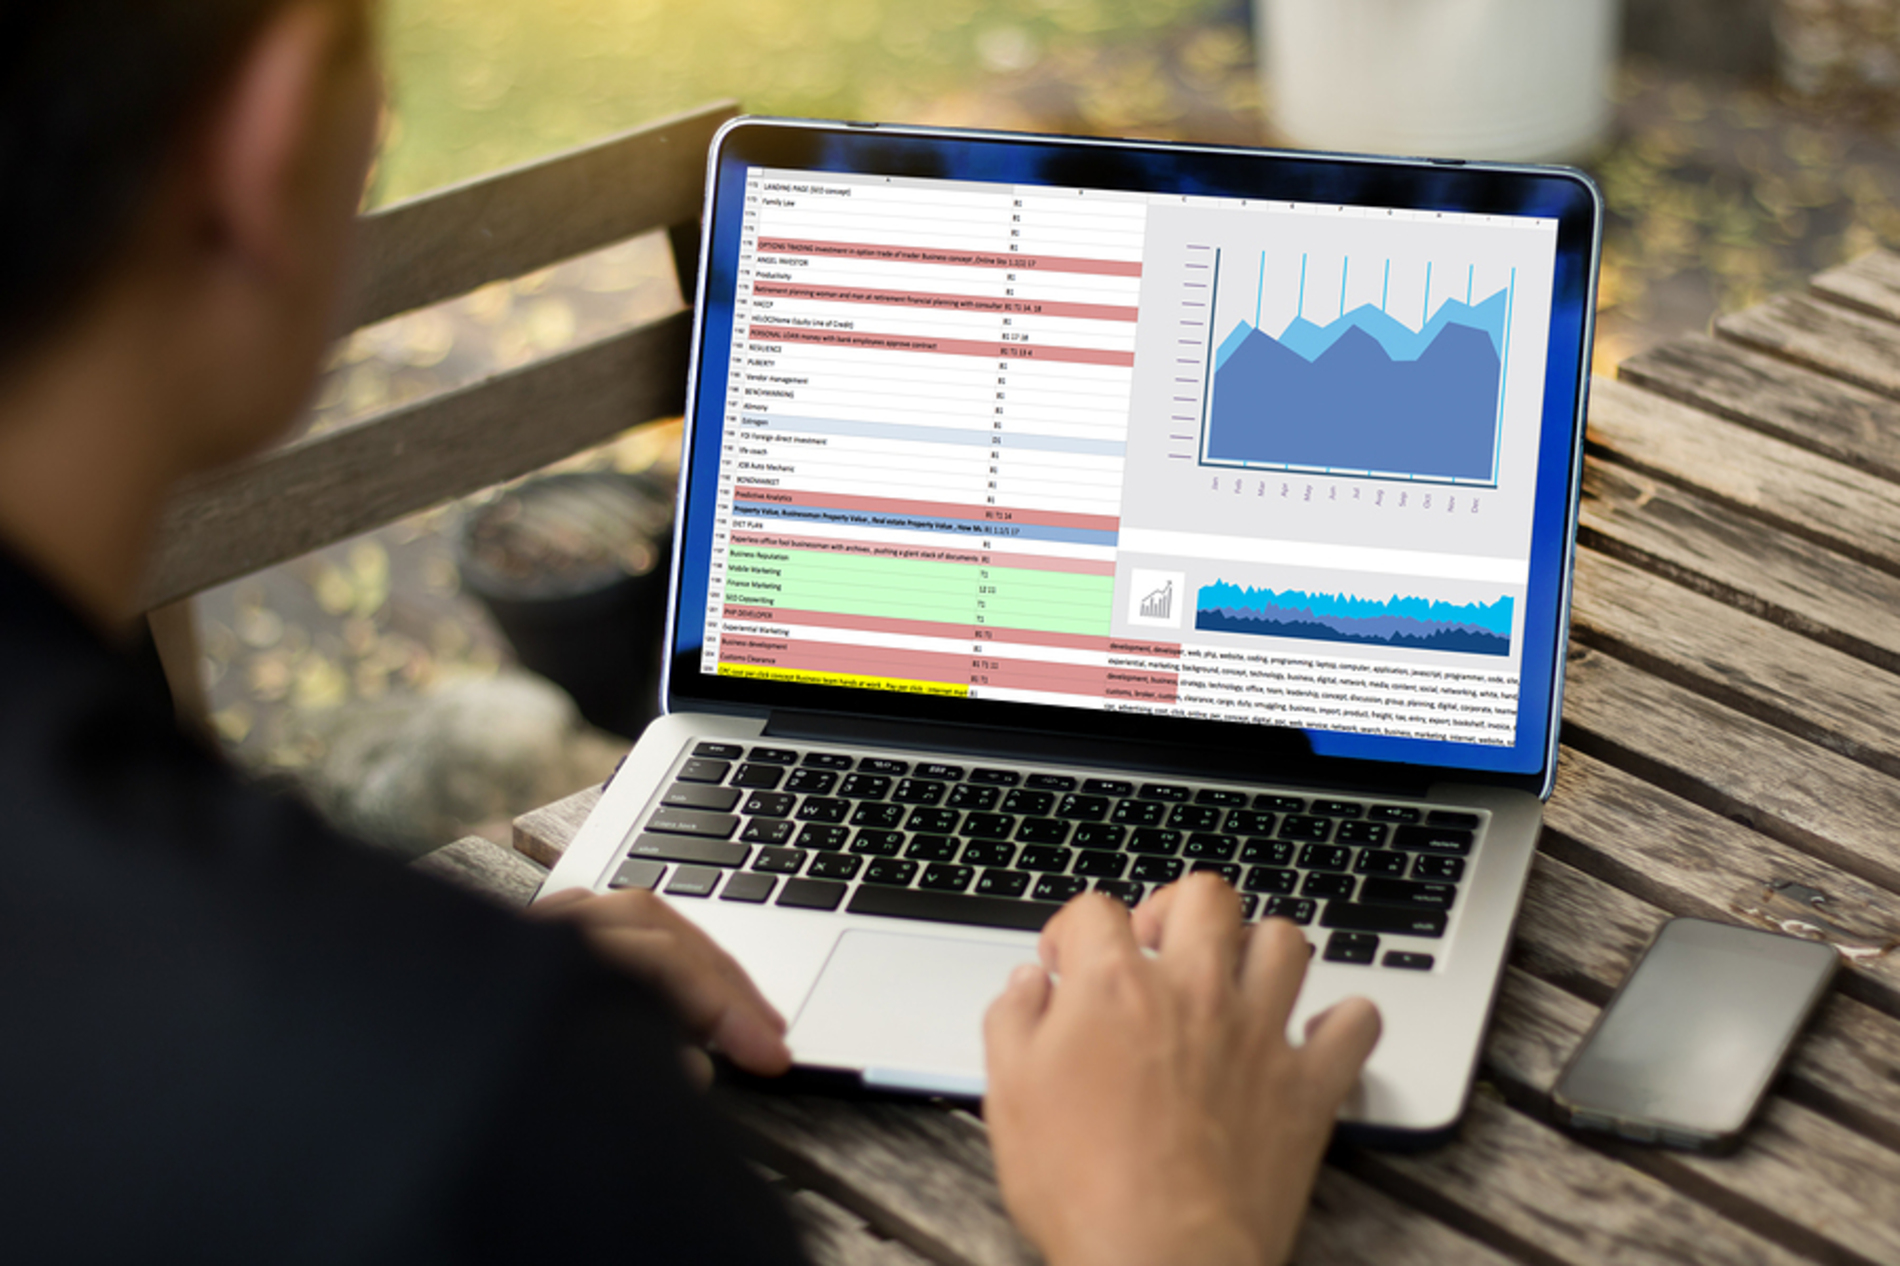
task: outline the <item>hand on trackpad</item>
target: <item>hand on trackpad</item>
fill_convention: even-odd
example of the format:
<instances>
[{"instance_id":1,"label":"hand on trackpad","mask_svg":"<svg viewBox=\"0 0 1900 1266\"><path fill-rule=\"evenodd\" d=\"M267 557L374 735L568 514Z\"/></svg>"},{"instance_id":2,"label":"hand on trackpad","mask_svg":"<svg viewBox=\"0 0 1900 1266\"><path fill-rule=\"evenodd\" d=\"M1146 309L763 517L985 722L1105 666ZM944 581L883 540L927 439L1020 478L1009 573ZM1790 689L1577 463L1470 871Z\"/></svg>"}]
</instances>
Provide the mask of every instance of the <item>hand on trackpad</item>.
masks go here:
<instances>
[{"instance_id":1,"label":"hand on trackpad","mask_svg":"<svg viewBox=\"0 0 1900 1266\"><path fill-rule=\"evenodd\" d=\"M1033 939L1010 943L852 929L843 933L788 1034L795 1061L811 1066L856 1068L877 1084L944 1093L981 1094L984 1072L982 1018L1017 964L1037 962Z\"/></svg>"}]
</instances>

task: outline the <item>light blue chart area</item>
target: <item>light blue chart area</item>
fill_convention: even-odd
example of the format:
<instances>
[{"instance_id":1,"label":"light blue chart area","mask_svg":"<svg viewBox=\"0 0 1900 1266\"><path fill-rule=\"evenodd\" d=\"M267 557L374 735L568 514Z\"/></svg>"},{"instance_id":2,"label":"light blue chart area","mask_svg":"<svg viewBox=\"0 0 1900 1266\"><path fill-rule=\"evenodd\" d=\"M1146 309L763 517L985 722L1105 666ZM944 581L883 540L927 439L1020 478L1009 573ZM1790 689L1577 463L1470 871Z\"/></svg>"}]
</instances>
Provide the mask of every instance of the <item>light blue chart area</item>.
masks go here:
<instances>
[{"instance_id":1,"label":"light blue chart area","mask_svg":"<svg viewBox=\"0 0 1900 1266\"><path fill-rule=\"evenodd\" d=\"M1201 459L1206 464L1278 468L1494 485L1515 271L1505 286L1480 299L1470 294L1474 269L1454 280L1463 297L1442 297L1433 310L1430 265L1425 265L1425 303L1412 326L1373 302L1343 309L1350 258L1339 265L1340 312L1322 325L1306 318L1306 260L1301 258L1301 311L1275 336L1257 327L1246 320L1237 321L1211 357ZM1377 260L1386 275L1388 293L1392 264Z\"/></svg>"},{"instance_id":2,"label":"light blue chart area","mask_svg":"<svg viewBox=\"0 0 1900 1266\"><path fill-rule=\"evenodd\" d=\"M1491 602L1459 604L1399 595L1377 600L1350 595L1244 587L1220 581L1199 588L1194 627L1207 631L1499 656L1510 655L1515 601L1508 595Z\"/></svg>"}]
</instances>

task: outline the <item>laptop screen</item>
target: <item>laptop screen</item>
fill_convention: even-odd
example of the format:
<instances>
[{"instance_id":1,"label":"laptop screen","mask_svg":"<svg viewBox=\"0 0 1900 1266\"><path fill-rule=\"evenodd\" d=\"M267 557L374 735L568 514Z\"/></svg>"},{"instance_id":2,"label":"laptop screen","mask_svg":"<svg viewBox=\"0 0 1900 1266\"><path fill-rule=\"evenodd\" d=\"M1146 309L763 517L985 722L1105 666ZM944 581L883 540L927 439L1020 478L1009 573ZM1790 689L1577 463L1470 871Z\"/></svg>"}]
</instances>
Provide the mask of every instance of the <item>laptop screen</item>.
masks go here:
<instances>
[{"instance_id":1,"label":"laptop screen","mask_svg":"<svg viewBox=\"0 0 1900 1266\"><path fill-rule=\"evenodd\" d=\"M937 717L1061 709L1055 729L1130 715L1302 732L1318 753L1523 773L1542 768L1552 726L1591 261L1577 268L1580 179L1232 155L986 139L835 133L795 146L755 124L721 146L696 381L672 689L677 697L743 698Z\"/></svg>"}]
</instances>

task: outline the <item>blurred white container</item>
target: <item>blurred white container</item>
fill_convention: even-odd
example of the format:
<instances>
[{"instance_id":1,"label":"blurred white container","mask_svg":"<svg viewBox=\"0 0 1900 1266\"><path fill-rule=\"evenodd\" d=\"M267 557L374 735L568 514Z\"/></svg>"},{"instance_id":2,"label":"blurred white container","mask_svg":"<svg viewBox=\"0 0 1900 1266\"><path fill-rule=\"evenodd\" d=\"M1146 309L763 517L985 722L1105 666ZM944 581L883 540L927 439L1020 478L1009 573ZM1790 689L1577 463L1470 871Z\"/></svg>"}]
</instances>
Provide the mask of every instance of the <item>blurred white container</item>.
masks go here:
<instances>
[{"instance_id":1,"label":"blurred white container","mask_svg":"<svg viewBox=\"0 0 1900 1266\"><path fill-rule=\"evenodd\" d=\"M1255 0L1265 89L1272 122L1289 141L1312 148L1419 155L1535 161L1577 159L1606 134L1613 113L1608 91L1619 39L1619 0Z\"/></svg>"}]
</instances>

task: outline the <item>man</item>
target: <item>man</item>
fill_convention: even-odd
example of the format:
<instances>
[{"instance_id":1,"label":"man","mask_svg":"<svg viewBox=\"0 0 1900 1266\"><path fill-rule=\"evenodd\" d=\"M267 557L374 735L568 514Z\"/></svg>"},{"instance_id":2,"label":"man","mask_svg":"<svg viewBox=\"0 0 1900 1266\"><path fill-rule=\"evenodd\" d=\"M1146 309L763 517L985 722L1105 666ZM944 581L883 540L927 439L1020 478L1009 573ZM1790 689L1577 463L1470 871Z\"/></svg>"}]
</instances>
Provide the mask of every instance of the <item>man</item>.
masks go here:
<instances>
[{"instance_id":1,"label":"man","mask_svg":"<svg viewBox=\"0 0 1900 1266\"><path fill-rule=\"evenodd\" d=\"M170 484L266 444L297 412L330 333L380 97L364 0L7 0L0 10L0 600L0 791L8 862L1 882L0 1203L11 1261L129 1261L793 1260L785 1215L747 1172L683 1073L677 1043L709 1044L754 1073L785 1069L784 1026L729 958L649 894L559 894L535 921L494 912L337 838L301 808L260 795L176 729L119 643L135 615L142 562ZM1282 1033L1307 957L1298 931L1278 923L1243 937L1232 891L1201 876L1128 916L1103 898L1082 898L1053 920L1042 944L1049 972L1021 971L989 1014L990 1116L1005 1197L1026 1231L1058 1266L1283 1260L1334 1115L1378 1033L1369 1005L1343 1003L1291 1049Z\"/></svg>"}]
</instances>

